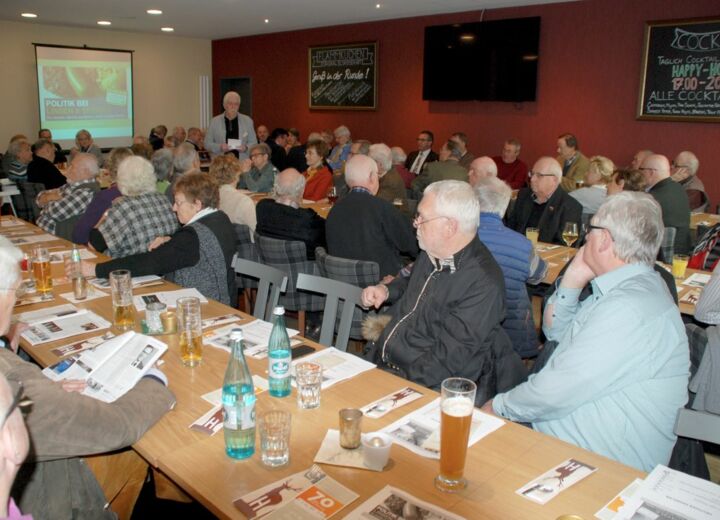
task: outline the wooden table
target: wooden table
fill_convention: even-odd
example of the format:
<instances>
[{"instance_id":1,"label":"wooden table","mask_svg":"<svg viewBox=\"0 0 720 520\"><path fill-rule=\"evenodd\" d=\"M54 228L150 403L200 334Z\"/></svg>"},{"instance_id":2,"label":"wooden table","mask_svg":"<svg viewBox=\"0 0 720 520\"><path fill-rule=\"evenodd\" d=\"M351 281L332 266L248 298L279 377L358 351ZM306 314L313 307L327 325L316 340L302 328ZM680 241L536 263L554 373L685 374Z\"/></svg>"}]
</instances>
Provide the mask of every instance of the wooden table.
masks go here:
<instances>
[{"instance_id":1,"label":"wooden table","mask_svg":"<svg viewBox=\"0 0 720 520\"><path fill-rule=\"evenodd\" d=\"M540 257L548 263L548 269L545 277L542 282L549 285L554 283L563 267L572 259L577 252L577 249L560 245L538 242L536 247L536 251Z\"/></svg>"},{"instance_id":2,"label":"wooden table","mask_svg":"<svg viewBox=\"0 0 720 520\"><path fill-rule=\"evenodd\" d=\"M311 208L320 216L325 219L332 208L332 204L326 200L316 202L304 200L300 207L305 208ZM270 197L271 193L261 192L250 192L246 190L241 190L249 196L256 204L261 200Z\"/></svg>"},{"instance_id":3,"label":"wooden table","mask_svg":"<svg viewBox=\"0 0 720 520\"><path fill-rule=\"evenodd\" d=\"M720 222L720 215L708 213L692 213L690 221L690 230L696 230L699 225L710 227Z\"/></svg>"},{"instance_id":4,"label":"wooden table","mask_svg":"<svg viewBox=\"0 0 720 520\"><path fill-rule=\"evenodd\" d=\"M436 490L432 481L438 470L438 462L420 457L399 446L393 446L389 466L381 473L331 466L322 466L327 473L360 495L359 499L336 516L341 518L388 483L416 496L469 518L554 519L563 514L576 514L588 519L635 478L644 476L640 471L513 423L507 424L469 449L466 471L470 486L460 494L446 494ZM321 408L314 410L297 410L294 396L282 399L272 398L266 393L260 394L257 406L258 415L270 409L290 410L293 415L290 462L288 466L270 470L261 464L258 453L247 461L235 461L225 456L222 432L212 437L189 429L190 424L212 407L200 396L221 386L228 356L225 351L205 346L202 366L192 369L182 366L176 336L161 336L169 345L162 367L177 398L176 408L164 416L133 448L149 462L220 518L243 518L232 502L246 493L310 466L327 428L337 428L339 408L361 406L405 386L408 382L380 370L371 371L323 391ZM542 507L513 493L523 485L571 456L598 467L597 472ZM363 432L370 432L381 428L429 402L438 395L433 391L411 384L424 394L422 398L377 420L363 418ZM23 346L43 365L58 360L50 352L51 348L82 338L76 337L35 347ZM79 305L93 310L107 319L111 318L110 296ZM202 306L203 319L235 311L212 301ZM266 377L266 362L248 359L252 373ZM172 288L171 284L134 291L139 294ZM70 290L68 285L55 288L56 294ZM59 240L49 246L68 247L67 243ZM47 305L59 305L64 301L58 297ZM39 304L18 309L24 311L43 306ZM52 266L56 275L60 275L61 265Z\"/></svg>"}]
</instances>

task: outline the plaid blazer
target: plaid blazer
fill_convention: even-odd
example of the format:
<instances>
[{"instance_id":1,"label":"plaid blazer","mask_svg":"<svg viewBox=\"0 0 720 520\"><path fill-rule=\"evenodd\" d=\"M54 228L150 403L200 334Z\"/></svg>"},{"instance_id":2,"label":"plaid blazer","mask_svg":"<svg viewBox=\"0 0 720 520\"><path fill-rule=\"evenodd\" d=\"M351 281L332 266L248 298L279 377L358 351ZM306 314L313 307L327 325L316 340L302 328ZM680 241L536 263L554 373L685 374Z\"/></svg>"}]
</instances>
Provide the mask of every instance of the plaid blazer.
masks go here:
<instances>
[{"instance_id":1,"label":"plaid blazer","mask_svg":"<svg viewBox=\"0 0 720 520\"><path fill-rule=\"evenodd\" d=\"M297 291L296 286L297 274L304 273L319 276L317 265L312 261L307 261L305 243L298 241L287 241L256 235L256 244L262 263L276 268L284 272L288 277L287 291L280 296L279 304L290 310L297 311L320 311L324 309L325 297L313 293Z\"/></svg>"},{"instance_id":2,"label":"plaid blazer","mask_svg":"<svg viewBox=\"0 0 720 520\"><path fill-rule=\"evenodd\" d=\"M329 255L323 247L317 247L315 251L316 260L321 276L334 280L345 282L363 289L380 282L379 267L378 262L347 259ZM375 315L374 311L364 311L357 307L354 311L350 334L351 339L362 339L361 329L363 320L371 313ZM336 328L342 312L342 303L339 303Z\"/></svg>"},{"instance_id":3,"label":"plaid blazer","mask_svg":"<svg viewBox=\"0 0 720 520\"><path fill-rule=\"evenodd\" d=\"M40 183L18 182L17 187L20 193L19 195L13 195L12 200L18 217L31 223L35 222L40 213L40 209L36 202L36 197L40 192L45 190L44 184Z\"/></svg>"}]
</instances>

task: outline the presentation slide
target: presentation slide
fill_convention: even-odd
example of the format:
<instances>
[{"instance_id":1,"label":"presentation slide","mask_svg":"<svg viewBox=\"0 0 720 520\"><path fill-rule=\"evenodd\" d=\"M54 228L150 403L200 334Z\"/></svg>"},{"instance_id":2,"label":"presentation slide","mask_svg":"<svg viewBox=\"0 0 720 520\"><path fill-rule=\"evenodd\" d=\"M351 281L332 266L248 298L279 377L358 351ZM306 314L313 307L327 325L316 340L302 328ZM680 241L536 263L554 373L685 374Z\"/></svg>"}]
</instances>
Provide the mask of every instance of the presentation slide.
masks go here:
<instances>
[{"instance_id":1,"label":"presentation slide","mask_svg":"<svg viewBox=\"0 0 720 520\"><path fill-rule=\"evenodd\" d=\"M75 136L78 130L85 129L90 132L96 145L105 148L131 145L133 133L132 54L127 51L113 51L36 45L36 56L39 102L40 128L50 128L54 140L65 149L75 146Z\"/></svg>"}]
</instances>

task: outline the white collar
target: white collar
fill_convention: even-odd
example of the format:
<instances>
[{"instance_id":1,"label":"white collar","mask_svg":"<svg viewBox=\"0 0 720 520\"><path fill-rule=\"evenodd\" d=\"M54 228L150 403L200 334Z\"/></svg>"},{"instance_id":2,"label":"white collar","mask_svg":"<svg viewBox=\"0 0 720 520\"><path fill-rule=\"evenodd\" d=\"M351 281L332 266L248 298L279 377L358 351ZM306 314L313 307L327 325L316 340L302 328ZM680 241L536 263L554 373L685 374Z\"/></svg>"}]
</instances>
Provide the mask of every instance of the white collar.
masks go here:
<instances>
[{"instance_id":1,"label":"white collar","mask_svg":"<svg viewBox=\"0 0 720 520\"><path fill-rule=\"evenodd\" d=\"M191 224L196 221L208 215L218 211L216 208L207 207L209 208L204 208L196 213L187 223L186 226Z\"/></svg>"}]
</instances>

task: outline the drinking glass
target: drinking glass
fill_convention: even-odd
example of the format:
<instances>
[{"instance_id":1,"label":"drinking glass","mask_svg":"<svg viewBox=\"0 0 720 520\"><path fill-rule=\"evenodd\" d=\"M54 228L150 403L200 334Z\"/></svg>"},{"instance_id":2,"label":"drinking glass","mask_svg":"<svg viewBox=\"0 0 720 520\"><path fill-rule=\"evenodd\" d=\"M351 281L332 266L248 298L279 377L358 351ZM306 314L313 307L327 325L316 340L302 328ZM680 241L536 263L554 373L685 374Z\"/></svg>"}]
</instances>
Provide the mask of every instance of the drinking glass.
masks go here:
<instances>
[{"instance_id":1,"label":"drinking glass","mask_svg":"<svg viewBox=\"0 0 720 520\"><path fill-rule=\"evenodd\" d=\"M672 273L673 277L680 280L684 279L687 266L689 261L689 256L687 255L677 254L673 256L672 263Z\"/></svg>"},{"instance_id":2,"label":"drinking glass","mask_svg":"<svg viewBox=\"0 0 720 520\"><path fill-rule=\"evenodd\" d=\"M194 367L200 364L202 360L202 336L201 321L200 300L196 297L188 297L184 298L179 298L176 303L181 360L185 366Z\"/></svg>"},{"instance_id":3,"label":"drinking glass","mask_svg":"<svg viewBox=\"0 0 720 520\"><path fill-rule=\"evenodd\" d=\"M465 489L468 481L463 477L469 436L473 413L476 390L476 384L472 381L462 378L448 378L443 381L441 387L441 428L440 471L435 480L436 487L442 491L449 492L455 492Z\"/></svg>"},{"instance_id":4,"label":"drinking glass","mask_svg":"<svg viewBox=\"0 0 720 520\"><path fill-rule=\"evenodd\" d=\"M322 376L322 365L316 363L304 362L296 365L295 370L295 378L297 390L297 404L300 409L312 409L320 407Z\"/></svg>"},{"instance_id":5,"label":"drinking glass","mask_svg":"<svg viewBox=\"0 0 720 520\"><path fill-rule=\"evenodd\" d=\"M526 237L530 240L534 247L537 246L539 234L539 232L538 228L531 227L527 227L525 233Z\"/></svg>"},{"instance_id":6,"label":"drinking glass","mask_svg":"<svg viewBox=\"0 0 720 520\"><path fill-rule=\"evenodd\" d=\"M133 330L135 323L135 317L132 290L132 280L130 271L122 269L110 272L109 276L113 307L113 323L115 327L122 331Z\"/></svg>"},{"instance_id":7,"label":"drinking glass","mask_svg":"<svg viewBox=\"0 0 720 520\"><path fill-rule=\"evenodd\" d=\"M32 250L32 270L37 290L41 295L43 300L47 300L52 299L52 276L49 251L46 247L34 247Z\"/></svg>"},{"instance_id":8,"label":"drinking glass","mask_svg":"<svg viewBox=\"0 0 720 520\"><path fill-rule=\"evenodd\" d=\"M329 188L327 193L327 197L330 203L330 204L334 205L337 200L338 196L337 190L334 186L330 188Z\"/></svg>"},{"instance_id":9,"label":"drinking glass","mask_svg":"<svg viewBox=\"0 0 720 520\"><path fill-rule=\"evenodd\" d=\"M342 409L339 413L339 423L340 443L341 447L348 449L355 449L359 447L361 443L361 422L363 415L362 411L358 409Z\"/></svg>"},{"instance_id":10,"label":"drinking glass","mask_svg":"<svg viewBox=\"0 0 720 520\"><path fill-rule=\"evenodd\" d=\"M261 447L261 459L264 464L271 467L283 466L289 462L289 445L291 429L291 414L286 411L275 410L267 412L260 417L259 424Z\"/></svg>"},{"instance_id":11,"label":"drinking glass","mask_svg":"<svg viewBox=\"0 0 720 520\"><path fill-rule=\"evenodd\" d=\"M566 222L563 229L562 234L562 238L567 247L571 247L577 240L579 236L578 231L578 227L577 223L573 222ZM565 256L564 260L569 261L571 257L569 250Z\"/></svg>"}]
</instances>

